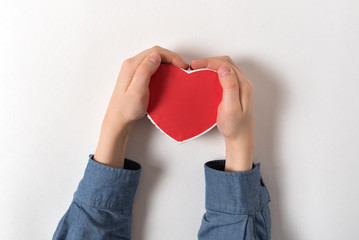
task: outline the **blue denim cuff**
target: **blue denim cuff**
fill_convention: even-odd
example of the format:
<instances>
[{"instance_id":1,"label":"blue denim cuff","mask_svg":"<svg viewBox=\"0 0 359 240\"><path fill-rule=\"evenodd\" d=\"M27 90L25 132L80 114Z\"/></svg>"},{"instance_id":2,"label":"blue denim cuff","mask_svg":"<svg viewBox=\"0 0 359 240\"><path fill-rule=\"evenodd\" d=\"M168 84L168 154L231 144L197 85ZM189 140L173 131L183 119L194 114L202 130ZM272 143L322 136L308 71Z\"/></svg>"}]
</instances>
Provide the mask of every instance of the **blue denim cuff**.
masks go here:
<instances>
[{"instance_id":1,"label":"blue denim cuff","mask_svg":"<svg viewBox=\"0 0 359 240\"><path fill-rule=\"evenodd\" d=\"M206 190L206 210L223 212L231 214L252 214L263 208L270 200L268 192L260 173L260 163L254 164L251 170L243 172L224 172L225 160L215 160L206 163L205 166Z\"/></svg>"},{"instance_id":2,"label":"blue denim cuff","mask_svg":"<svg viewBox=\"0 0 359 240\"><path fill-rule=\"evenodd\" d=\"M74 195L74 200L76 200L83 204L96 208L105 209L123 209L132 207L133 201L138 185L142 168L140 164L129 159L125 159L124 168L120 169L104 165L93 160L94 154L90 154L88 163L83 177L79 184L78 188Z\"/></svg>"}]
</instances>

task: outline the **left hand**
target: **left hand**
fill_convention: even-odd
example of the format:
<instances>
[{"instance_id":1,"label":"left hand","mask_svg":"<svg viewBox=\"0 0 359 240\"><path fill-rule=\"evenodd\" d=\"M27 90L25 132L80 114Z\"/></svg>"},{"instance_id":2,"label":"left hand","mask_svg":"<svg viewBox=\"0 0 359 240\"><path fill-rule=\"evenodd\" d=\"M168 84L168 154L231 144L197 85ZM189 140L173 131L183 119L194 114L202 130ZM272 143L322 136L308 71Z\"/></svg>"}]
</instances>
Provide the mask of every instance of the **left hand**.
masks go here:
<instances>
[{"instance_id":1,"label":"left hand","mask_svg":"<svg viewBox=\"0 0 359 240\"><path fill-rule=\"evenodd\" d=\"M181 68L188 68L189 65L183 61L181 57L177 54L161 47L156 46L142 52L135 56L124 61L115 87L105 116L105 121L111 122L112 127L117 126L121 127L131 125L135 121L145 116L149 101L149 84L151 77L157 70L161 63L169 63Z\"/></svg>"},{"instance_id":2,"label":"left hand","mask_svg":"<svg viewBox=\"0 0 359 240\"><path fill-rule=\"evenodd\" d=\"M183 61L181 57L177 54L161 47L156 46L142 52L135 56L124 61L106 112L102 125L100 137L94 158L97 161L103 164L118 168L123 168L124 156L128 135L135 121L145 116L148 107L149 99L149 84L151 77L156 71L162 62L172 64L178 67L187 69L189 65Z\"/></svg>"}]
</instances>

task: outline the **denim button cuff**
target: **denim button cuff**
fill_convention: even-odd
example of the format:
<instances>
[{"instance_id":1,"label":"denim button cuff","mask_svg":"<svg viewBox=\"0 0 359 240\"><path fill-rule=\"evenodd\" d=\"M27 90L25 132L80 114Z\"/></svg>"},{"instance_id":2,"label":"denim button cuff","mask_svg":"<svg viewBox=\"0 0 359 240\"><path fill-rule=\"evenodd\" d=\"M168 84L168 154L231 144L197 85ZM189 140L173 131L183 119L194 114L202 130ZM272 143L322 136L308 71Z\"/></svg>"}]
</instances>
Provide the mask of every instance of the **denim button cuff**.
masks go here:
<instances>
[{"instance_id":1,"label":"denim button cuff","mask_svg":"<svg viewBox=\"0 0 359 240\"><path fill-rule=\"evenodd\" d=\"M215 160L206 163L205 166L206 190L206 206L207 210L218 211L233 214L250 214L254 213L263 207L263 205L269 203L269 196L266 187L262 184L260 172L260 163L254 164L251 170L243 172L224 172L225 160Z\"/></svg>"},{"instance_id":2,"label":"denim button cuff","mask_svg":"<svg viewBox=\"0 0 359 240\"><path fill-rule=\"evenodd\" d=\"M104 165L93 160L93 154L90 154L84 176L80 182L77 190L74 195L74 199L84 204L94 208L111 209L123 209L132 207L133 201L139 182L141 171L141 166L136 162L125 158L124 169L119 169Z\"/></svg>"}]
</instances>

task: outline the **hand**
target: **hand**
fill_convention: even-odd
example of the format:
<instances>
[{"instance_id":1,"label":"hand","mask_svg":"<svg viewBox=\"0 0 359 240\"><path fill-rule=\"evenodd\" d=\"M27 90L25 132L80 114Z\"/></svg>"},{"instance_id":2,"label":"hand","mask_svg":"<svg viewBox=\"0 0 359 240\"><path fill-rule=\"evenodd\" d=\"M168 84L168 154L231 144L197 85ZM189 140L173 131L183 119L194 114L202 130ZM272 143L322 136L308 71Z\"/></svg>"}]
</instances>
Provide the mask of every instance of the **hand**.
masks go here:
<instances>
[{"instance_id":1,"label":"hand","mask_svg":"<svg viewBox=\"0 0 359 240\"><path fill-rule=\"evenodd\" d=\"M252 94L253 88L251 81L242 73L237 65L227 56L223 56L221 57L205 58L192 61L190 65L192 69L207 68L215 70L218 72L220 83L223 89L223 95L222 100L218 108L217 117L217 126L221 134L224 136L226 145L226 158L225 171L246 171L252 169L252 163L254 144L254 115Z\"/></svg>"},{"instance_id":2,"label":"hand","mask_svg":"<svg viewBox=\"0 0 359 240\"><path fill-rule=\"evenodd\" d=\"M135 56L124 61L112 95L103 122L99 142L94 156L94 160L107 165L119 168L123 168L124 158L124 154L128 135L132 126L135 121L145 116L149 101L149 84L151 77L157 70L161 63L169 63L181 68L188 69L188 64L184 62L179 55L161 47L156 46L144 51Z\"/></svg>"}]
</instances>

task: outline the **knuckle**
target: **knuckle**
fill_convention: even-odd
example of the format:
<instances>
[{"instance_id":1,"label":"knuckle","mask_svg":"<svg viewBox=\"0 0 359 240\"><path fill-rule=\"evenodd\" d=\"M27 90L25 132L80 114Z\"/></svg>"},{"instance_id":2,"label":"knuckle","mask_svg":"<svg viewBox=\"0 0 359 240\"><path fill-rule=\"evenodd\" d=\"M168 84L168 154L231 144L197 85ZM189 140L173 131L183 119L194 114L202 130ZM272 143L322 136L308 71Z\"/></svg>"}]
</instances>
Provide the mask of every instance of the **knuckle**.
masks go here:
<instances>
[{"instance_id":1,"label":"knuckle","mask_svg":"<svg viewBox=\"0 0 359 240\"><path fill-rule=\"evenodd\" d=\"M243 86L241 90L241 92L247 96L252 96L253 94L253 87L250 85L247 84Z\"/></svg>"},{"instance_id":2,"label":"knuckle","mask_svg":"<svg viewBox=\"0 0 359 240\"><path fill-rule=\"evenodd\" d=\"M142 90L141 88L132 88L130 92L129 90L129 93L128 93L131 99L142 102L143 101L144 101L146 97L146 93L148 92Z\"/></svg>"},{"instance_id":3,"label":"knuckle","mask_svg":"<svg viewBox=\"0 0 359 240\"><path fill-rule=\"evenodd\" d=\"M173 57L175 58L182 59L182 58L179 54L175 53L173 53Z\"/></svg>"},{"instance_id":4,"label":"knuckle","mask_svg":"<svg viewBox=\"0 0 359 240\"><path fill-rule=\"evenodd\" d=\"M232 62L232 60L228 55L225 55L222 57L225 61Z\"/></svg>"},{"instance_id":5,"label":"knuckle","mask_svg":"<svg viewBox=\"0 0 359 240\"><path fill-rule=\"evenodd\" d=\"M133 104L137 104L136 103L141 101L142 97L142 95L139 91L138 93L138 90L132 90L132 91L128 93L128 96L131 100Z\"/></svg>"},{"instance_id":6,"label":"knuckle","mask_svg":"<svg viewBox=\"0 0 359 240\"><path fill-rule=\"evenodd\" d=\"M141 66L137 69L138 73L139 74L141 75L139 76L145 76L151 73L151 68L149 66L143 65Z\"/></svg>"},{"instance_id":7,"label":"knuckle","mask_svg":"<svg viewBox=\"0 0 359 240\"><path fill-rule=\"evenodd\" d=\"M223 111L224 113L229 115L231 116L235 115L238 111L239 107L240 107L238 103L236 101L235 103L231 102L231 104L226 104L223 109Z\"/></svg>"},{"instance_id":8,"label":"knuckle","mask_svg":"<svg viewBox=\"0 0 359 240\"><path fill-rule=\"evenodd\" d=\"M224 79L223 83L223 87L227 89L232 89L237 87L237 82L234 78L230 77L229 77L225 79Z\"/></svg>"},{"instance_id":9,"label":"knuckle","mask_svg":"<svg viewBox=\"0 0 359 240\"><path fill-rule=\"evenodd\" d=\"M238 66L233 60L230 56L226 55L222 57L225 59L224 60L231 64L233 67L238 69L239 70L240 70Z\"/></svg>"},{"instance_id":10,"label":"knuckle","mask_svg":"<svg viewBox=\"0 0 359 240\"><path fill-rule=\"evenodd\" d=\"M160 46L156 45L152 47L152 50L156 52L160 51L162 48Z\"/></svg>"},{"instance_id":11,"label":"knuckle","mask_svg":"<svg viewBox=\"0 0 359 240\"><path fill-rule=\"evenodd\" d=\"M136 99L140 101L144 98L144 94L140 91L136 90L138 91L134 91L132 94L133 99Z\"/></svg>"},{"instance_id":12,"label":"knuckle","mask_svg":"<svg viewBox=\"0 0 359 240\"><path fill-rule=\"evenodd\" d=\"M247 88L251 91L253 90L253 83L250 81L246 81Z\"/></svg>"},{"instance_id":13,"label":"knuckle","mask_svg":"<svg viewBox=\"0 0 359 240\"><path fill-rule=\"evenodd\" d=\"M133 59L131 58L129 58L125 60L122 65L126 67L128 67L132 65Z\"/></svg>"}]
</instances>

